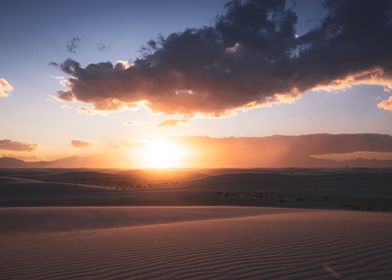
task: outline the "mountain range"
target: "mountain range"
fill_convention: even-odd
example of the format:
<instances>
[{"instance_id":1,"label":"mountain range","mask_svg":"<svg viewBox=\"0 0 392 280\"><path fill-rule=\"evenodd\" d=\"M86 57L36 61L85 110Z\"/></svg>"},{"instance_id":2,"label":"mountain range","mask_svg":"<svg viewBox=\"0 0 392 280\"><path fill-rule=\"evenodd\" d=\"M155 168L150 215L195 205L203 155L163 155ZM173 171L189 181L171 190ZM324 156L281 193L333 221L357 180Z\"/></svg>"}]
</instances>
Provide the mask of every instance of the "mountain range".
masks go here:
<instances>
[{"instance_id":1,"label":"mountain range","mask_svg":"<svg viewBox=\"0 0 392 280\"><path fill-rule=\"evenodd\" d=\"M357 158L346 160L336 160L317 157L318 155L339 154L350 154L358 152L388 153L392 154L392 139L391 135L373 134L310 134L312 135L290 136L244 137L215 138L207 137L180 137L175 140L190 146L195 151L189 157L187 167L195 167L226 168L230 167L247 168L254 168L258 167L269 168L300 167L314 168L323 167L329 168L340 167L392 167L392 159L385 160L366 158L362 158L360 153ZM0 158L0 168L104 168L119 167L101 156L92 155L90 156L73 156L51 161L40 161L30 162L10 157Z\"/></svg>"}]
</instances>

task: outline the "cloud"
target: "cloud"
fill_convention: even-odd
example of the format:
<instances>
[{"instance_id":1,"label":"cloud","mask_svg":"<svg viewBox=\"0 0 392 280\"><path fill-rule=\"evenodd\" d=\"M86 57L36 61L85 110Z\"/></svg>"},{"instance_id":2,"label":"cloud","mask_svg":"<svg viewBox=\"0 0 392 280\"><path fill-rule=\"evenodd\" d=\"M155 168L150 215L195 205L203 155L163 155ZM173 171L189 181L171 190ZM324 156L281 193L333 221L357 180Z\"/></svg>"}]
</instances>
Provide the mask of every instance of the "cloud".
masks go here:
<instances>
[{"instance_id":1,"label":"cloud","mask_svg":"<svg viewBox=\"0 0 392 280\"><path fill-rule=\"evenodd\" d=\"M0 98L3 97L8 97L10 95L14 88L13 87L8 81L4 79L0 79Z\"/></svg>"},{"instance_id":2,"label":"cloud","mask_svg":"<svg viewBox=\"0 0 392 280\"><path fill-rule=\"evenodd\" d=\"M389 98L379 103L378 104L377 106L382 109L390 111L392 111L392 96L389 97Z\"/></svg>"},{"instance_id":3,"label":"cloud","mask_svg":"<svg viewBox=\"0 0 392 280\"><path fill-rule=\"evenodd\" d=\"M116 67L118 67L120 69L125 70L135 65L134 64L132 61L128 60L118 60L116 63Z\"/></svg>"},{"instance_id":4,"label":"cloud","mask_svg":"<svg viewBox=\"0 0 392 280\"><path fill-rule=\"evenodd\" d=\"M111 50L110 46L107 45L102 43L98 43L97 46L98 50L102 52L109 52Z\"/></svg>"},{"instance_id":5,"label":"cloud","mask_svg":"<svg viewBox=\"0 0 392 280\"><path fill-rule=\"evenodd\" d=\"M32 152L37 150L38 146L37 144L32 143L28 143L15 141L8 139L2 139L4 140L0 140L0 150L17 151Z\"/></svg>"},{"instance_id":6,"label":"cloud","mask_svg":"<svg viewBox=\"0 0 392 280\"><path fill-rule=\"evenodd\" d=\"M60 108L67 109L71 109L72 107L66 104L64 104L60 106L62 107Z\"/></svg>"},{"instance_id":7,"label":"cloud","mask_svg":"<svg viewBox=\"0 0 392 280\"><path fill-rule=\"evenodd\" d=\"M186 125L190 123L190 121L186 119L167 119L158 124L157 127L161 128L174 127L182 125Z\"/></svg>"},{"instance_id":8,"label":"cloud","mask_svg":"<svg viewBox=\"0 0 392 280\"><path fill-rule=\"evenodd\" d=\"M147 122L145 121L130 121L126 122L121 123L125 126L135 127L136 126L143 126L147 124Z\"/></svg>"},{"instance_id":9,"label":"cloud","mask_svg":"<svg viewBox=\"0 0 392 280\"><path fill-rule=\"evenodd\" d=\"M71 140L71 145L76 148L87 148L92 146L94 144L85 141L77 140Z\"/></svg>"},{"instance_id":10,"label":"cloud","mask_svg":"<svg viewBox=\"0 0 392 280\"><path fill-rule=\"evenodd\" d=\"M68 77L68 86L55 94L59 100L86 103L92 106L92 111L106 111L110 112L128 108L138 108L142 105L147 106L151 111L169 114L224 116L238 109L244 110L279 103L291 102L302 97L304 93L310 90L332 90L341 89L360 84L380 85L390 91L392 87L392 22L391 18L392 2L388 0L371 1L367 0L327 0L324 4L327 16L319 24L301 35L296 34L297 14L288 8L284 0L261 1L256 0L238 1L234 0L227 3L225 13L218 16L214 25L190 29L154 40L150 40L143 49L143 56L127 66L120 62L113 64L109 62L93 63L83 67L77 61L69 59L57 65Z\"/></svg>"},{"instance_id":11,"label":"cloud","mask_svg":"<svg viewBox=\"0 0 392 280\"><path fill-rule=\"evenodd\" d=\"M124 147L132 148L139 147L143 145L148 141L145 140L140 140L138 141L125 142L123 143L119 147L123 146Z\"/></svg>"},{"instance_id":12,"label":"cloud","mask_svg":"<svg viewBox=\"0 0 392 280\"><path fill-rule=\"evenodd\" d=\"M71 39L71 40L67 42L66 47L66 48L69 53L76 54L76 50L79 46L80 43L82 39L80 36L77 36Z\"/></svg>"}]
</instances>

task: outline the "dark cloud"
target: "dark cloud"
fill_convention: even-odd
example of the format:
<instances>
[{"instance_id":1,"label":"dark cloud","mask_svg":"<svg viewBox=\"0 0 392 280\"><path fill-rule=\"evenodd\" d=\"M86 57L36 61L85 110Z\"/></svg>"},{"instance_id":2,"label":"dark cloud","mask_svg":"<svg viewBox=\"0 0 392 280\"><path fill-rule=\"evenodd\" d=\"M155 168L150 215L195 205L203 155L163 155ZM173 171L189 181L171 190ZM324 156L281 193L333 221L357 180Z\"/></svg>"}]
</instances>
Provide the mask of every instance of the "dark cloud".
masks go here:
<instances>
[{"instance_id":1,"label":"dark cloud","mask_svg":"<svg viewBox=\"0 0 392 280\"><path fill-rule=\"evenodd\" d=\"M88 142L79 140L71 140L71 145L76 148L87 148L92 146L92 144Z\"/></svg>"},{"instance_id":2,"label":"dark cloud","mask_svg":"<svg viewBox=\"0 0 392 280\"><path fill-rule=\"evenodd\" d=\"M225 15L218 16L213 26L187 30L154 40L149 41L143 49L143 56L132 64L106 62L90 64L84 68L76 61L69 59L58 65L68 76L68 88L57 93L58 100L86 103L91 105L87 111L115 111L126 108L136 108L143 104L155 112L186 115L203 114L213 116L222 116L236 109L246 109L284 102L289 102L301 97L306 91L314 89L333 90L345 88L357 84L370 84L383 86L387 89L392 89L392 2L388 0L329 0L324 2L326 16L319 25L300 36L296 35L297 14L288 8L284 0L252 0L244 1L236 0L227 3ZM380 108L386 108L382 102Z\"/></svg>"},{"instance_id":3,"label":"dark cloud","mask_svg":"<svg viewBox=\"0 0 392 280\"><path fill-rule=\"evenodd\" d=\"M97 46L98 50L102 52L109 52L111 50L110 46L107 45L102 43L98 43Z\"/></svg>"},{"instance_id":4,"label":"dark cloud","mask_svg":"<svg viewBox=\"0 0 392 280\"><path fill-rule=\"evenodd\" d=\"M0 79L0 98L3 97L8 97L10 95L14 88L13 87L6 79Z\"/></svg>"},{"instance_id":5,"label":"dark cloud","mask_svg":"<svg viewBox=\"0 0 392 280\"><path fill-rule=\"evenodd\" d=\"M157 127L161 128L174 127L182 125L186 125L190 123L190 121L186 119L167 119L158 124Z\"/></svg>"},{"instance_id":6,"label":"dark cloud","mask_svg":"<svg viewBox=\"0 0 392 280\"><path fill-rule=\"evenodd\" d=\"M2 139L4 140L0 140L0 150L18 151L31 152L36 151L38 147L38 145L33 143L28 143L15 141L8 139Z\"/></svg>"},{"instance_id":7,"label":"dark cloud","mask_svg":"<svg viewBox=\"0 0 392 280\"><path fill-rule=\"evenodd\" d=\"M69 53L76 54L76 50L79 46L79 45L82 40L83 39L79 36L77 36L71 39L71 40L67 42L66 48Z\"/></svg>"}]
</instances>

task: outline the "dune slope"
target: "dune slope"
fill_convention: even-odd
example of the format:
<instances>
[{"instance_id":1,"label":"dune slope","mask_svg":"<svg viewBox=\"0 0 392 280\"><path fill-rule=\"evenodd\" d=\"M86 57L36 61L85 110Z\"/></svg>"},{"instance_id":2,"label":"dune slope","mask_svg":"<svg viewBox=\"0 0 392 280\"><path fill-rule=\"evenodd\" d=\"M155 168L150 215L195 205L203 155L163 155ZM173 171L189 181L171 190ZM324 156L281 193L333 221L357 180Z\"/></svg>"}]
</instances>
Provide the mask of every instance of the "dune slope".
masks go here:
<instances>
[{"instance_id":1,"label":"dune slope","mask_svg":"<svg viewBox=\"0 0 392 280\"><path fill-rule=\"evenodd\" d=\"M44 229L38 230L30 225L24 233L1 230L0 278L5 279L95 279L99 278L116 279L153 279L157 278L174 279L248 278L267 279L390 279L392 275L392 241L390 237L392 233L392 220L390 214L327 210L299 210L283 209L271 212L266 208L244 208L243 212L237 207L189 207L185 209L178 207L125 207L120 209L128 213L125 220L137 219L143 210L146 224L134 223L118 223L118 227L100 228L83 226L83 219L79 219L79 228L53 228L43 225ZM8 217L21 221L21 217L13 216L12 209L2 209ZM88 208L90 218L102 215L99 211L94 214L94 209ZM112 212L114 219L119 214ZM236 212L243 215L232 215Z\"/></svg>"}]
</instances>

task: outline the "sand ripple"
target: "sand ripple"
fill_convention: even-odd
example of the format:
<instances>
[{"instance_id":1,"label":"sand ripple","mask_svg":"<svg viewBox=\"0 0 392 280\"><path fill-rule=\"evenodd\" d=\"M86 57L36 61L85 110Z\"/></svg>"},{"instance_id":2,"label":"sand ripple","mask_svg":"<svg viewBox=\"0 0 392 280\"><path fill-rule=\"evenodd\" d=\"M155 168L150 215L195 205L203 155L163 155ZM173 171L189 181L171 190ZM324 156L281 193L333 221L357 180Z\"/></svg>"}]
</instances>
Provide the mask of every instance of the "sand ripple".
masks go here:
<instances>
[{"instance_id":1,"label":"sand ripple","mask_svg":"<svg viewBox=\"0 0 392 280\"><path fill-rule=\"evenodd\" d=\"M199 279L392 279L392 214L341 211L313 210L298 211L285 209L281 212L262 212L261 208L253 208L255 215L232 216L235 207L219 207L220 211L227 211L228 215L224 216L221 212L218 216L202 214L200 219L196 219L198 210L202 212L202 207L195 207L191 215L194 219L169 221L165 224L154 222L147 225L133 224L129 226L60 231L59 230L37 231L14 235L9 232L3 232L1 237L0 270L0 279ZM153 207L154 211L162 216L185 215L178 207L160 207ZM125 211L133 211L131 207ZM213 212L212 207L207 210Z\"/></svg>"}]
</instances>

